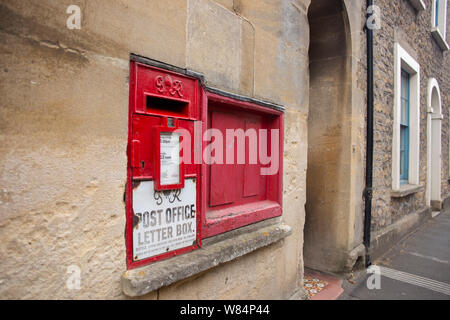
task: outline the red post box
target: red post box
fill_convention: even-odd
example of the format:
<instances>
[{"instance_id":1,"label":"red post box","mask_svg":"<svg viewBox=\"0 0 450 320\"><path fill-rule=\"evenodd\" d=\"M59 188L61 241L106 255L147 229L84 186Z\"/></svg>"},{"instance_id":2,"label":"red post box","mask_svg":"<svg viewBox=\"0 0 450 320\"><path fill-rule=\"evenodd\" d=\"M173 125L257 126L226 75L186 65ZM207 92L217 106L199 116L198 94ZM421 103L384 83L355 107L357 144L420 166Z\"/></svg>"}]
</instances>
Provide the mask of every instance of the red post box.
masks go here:
<instances>
[{"instance_id":1,"label":"red post box","mask_svg":"<svg viewBox=\"0 0 450 320\"><path fill-rule=\"evenodd\" d=\"M128 163L126 198L127 222L126 232L127 254L127 265L129 269L157 260L166 258L198 248L201 244L201 208L200 163L196 163L194 154L195 130L201 126L200 116L201 88L197 78L134 61L130 62L130 81Z\"/></svg>"}]
</instances>

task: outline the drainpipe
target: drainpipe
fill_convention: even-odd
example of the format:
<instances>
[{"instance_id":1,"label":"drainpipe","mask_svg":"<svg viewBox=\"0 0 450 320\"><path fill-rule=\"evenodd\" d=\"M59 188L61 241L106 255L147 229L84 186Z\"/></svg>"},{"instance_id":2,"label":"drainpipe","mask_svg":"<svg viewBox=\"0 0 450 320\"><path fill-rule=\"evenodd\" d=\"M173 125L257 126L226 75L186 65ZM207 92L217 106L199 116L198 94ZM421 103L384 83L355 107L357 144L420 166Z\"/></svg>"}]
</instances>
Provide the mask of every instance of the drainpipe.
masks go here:
<instances>
[{"instance_id":1,"label":"drainpipe","mask_svg":"<svg viewBox=\"0 0 450 320\"><path fill-rule=\"evenodd\" d=\"M368 28L366 23L365 30L366 28L367 56L367 122L366 126L367 130L366 137L366 170L365 174L366 178L366 184L364 192L365 206L364 231L363 242L366 250L365 255L366 268L371 265L369 250L370 250L371 227L372 213L373 176L373 111L374 107L373 62L373 28ZM374 13L369 9L373 4L373 0L367 0L367 12L370 12ZM371 15L367 13L366 19Z\"/></svg>"}]
</instances>

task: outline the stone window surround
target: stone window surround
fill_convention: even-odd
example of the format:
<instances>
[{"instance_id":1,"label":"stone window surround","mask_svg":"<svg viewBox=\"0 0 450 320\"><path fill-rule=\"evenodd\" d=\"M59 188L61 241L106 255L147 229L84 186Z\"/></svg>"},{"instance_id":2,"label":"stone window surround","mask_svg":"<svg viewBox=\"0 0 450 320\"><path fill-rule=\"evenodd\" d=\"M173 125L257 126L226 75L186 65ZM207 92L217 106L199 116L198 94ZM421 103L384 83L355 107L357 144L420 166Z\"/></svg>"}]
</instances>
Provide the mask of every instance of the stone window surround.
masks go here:
<instances>
[{"instance_id":1,"label":"stone window surround","mask_svg":"<svg viewBox=\"0 0 450 320\"><path fill-rule=\"evenodd\" d=\"M449 46L446 40L446 31L447 9L447 0L439 0L438 21L438 26L435 26L436 16L436 0L432 0L432 4L431 11L432 9L431 20L431 32L433 37L436 41L442 50L446 51L449 50Z\"/></svg>"},{"instance_id":2,"label":"stone window surround","mask_svg":"<svg viewBox=\"0 0 450 320\"><path fill-rule=\"evenodd\" d=\"M426 8L426 6L424 2L422 1L424 0L409 0L409 1L414 8L418 11L425 10Z\"/></svg>"},{"instance_id":3,"label":"stone window surround","mask_svg":"<svg viewBox=\"0 0 450 320\"><path fill-rule=\"evenodd\" d=\"M410 74L410 139L409 172L409 178L408 185L415 186L419 186L419 160L420 128L420 66L410 54L397 43L395 43L394 48L395 63L394 64L394 120L392 154L392 191L400 191L401 187L400 182L400 131L401 109L401 70L403 69Z\"/></svg>"}]
</instances>

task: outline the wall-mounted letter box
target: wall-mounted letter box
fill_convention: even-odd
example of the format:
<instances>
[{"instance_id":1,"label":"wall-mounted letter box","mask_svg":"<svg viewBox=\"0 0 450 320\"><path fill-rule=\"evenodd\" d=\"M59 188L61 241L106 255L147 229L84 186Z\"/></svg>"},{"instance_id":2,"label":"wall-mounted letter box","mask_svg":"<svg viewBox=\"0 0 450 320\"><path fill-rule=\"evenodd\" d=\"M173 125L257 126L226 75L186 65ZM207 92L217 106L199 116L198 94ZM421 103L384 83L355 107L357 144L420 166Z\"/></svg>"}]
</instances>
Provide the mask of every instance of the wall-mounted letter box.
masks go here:
<instances>
[{"instance_id":1,"label":"wall-mounted letter box","mask_svg":"<svg viewBox=\"0 0 450 320\"><path fill-rule=\"evenodd\" d=\"M200 247L202 238L208 238L264 220L282 216L283 138L284 110L281 106L224 92L204 85L201 75L189 76L195 73L143 58L138 57L130 63L130 83L128 157L128 175L126 195L127 225L126 229L127 265L129 269L158 260L185 253Z\"/></svg>"},{"instance_id":2,"label":"wall-mounted letter box","mask_svg":"<svg viewBox=\"0 0 450 320\"><path fill-rule=\"evenodd\" d=\"M199 247L201 222L200 215L200 164L194 164L194 133L197 128L201 128L200 115L200 87L198 79L162 69L148 66L131 60L130 69L130 95L128 155L128 175L126 195L127 219L126 239L127 243L127 267L132 268L150 262L183 253Z\"/></svg>"}]
</instances>

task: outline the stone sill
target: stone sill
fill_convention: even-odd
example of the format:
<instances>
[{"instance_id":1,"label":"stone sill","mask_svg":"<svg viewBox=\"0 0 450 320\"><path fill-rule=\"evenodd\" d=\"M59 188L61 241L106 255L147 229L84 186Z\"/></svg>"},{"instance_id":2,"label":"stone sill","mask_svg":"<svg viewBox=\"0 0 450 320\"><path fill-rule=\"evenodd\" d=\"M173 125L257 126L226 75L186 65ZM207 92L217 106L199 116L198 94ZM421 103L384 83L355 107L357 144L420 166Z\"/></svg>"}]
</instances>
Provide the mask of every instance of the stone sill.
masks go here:
<instances>
[{"instance_id":1,"label":"stone sill","mask_svg":"<svg viewBox=\"0 0 450 320\"><path fill-rule=\"evenodd\" d=\"M448 51L449 50L449 46L446 41L442 35L440 31L437 27L433 27L431 31L432 35L438 44L440 48L444 51Z\"/></svg>"},{"instance_id":2,"label":"stone sill","mask_svg":"<svg viewBox=\"0 0 450 320\"><path fill-rule=\"evenodd\" d=\"M420 192L424 190L424 186L422 185L410 185L409 184L401 186L399 190L393 190L391 193L391 197L394 198L401 198Z\"/></svg>"},{"instance_id":3,"label":"stone sill","mask_svg":"<svg viewBox=\"0 0 450 320\"><path fill-rule=\"evenodd\" d=\"M242 228L204 240L201 248L188 253L142 267L126 271L122 274L121 283L122 289L125 295L132 297L142 296L156 290L200 273L224 263L231 261L256 250L282 240L292 233L292 228L280 222L280 218L269 219L247 227Z\"/></svg>"}]
</instances>

